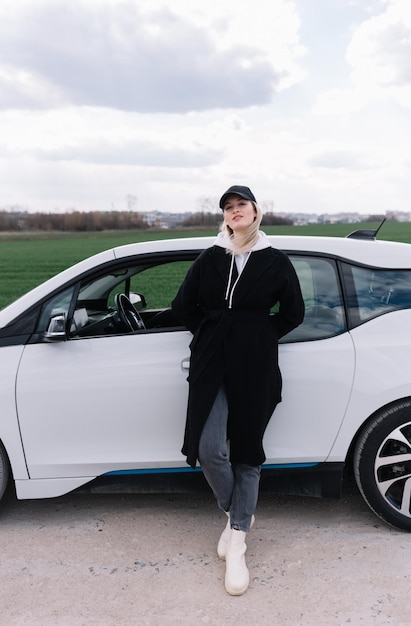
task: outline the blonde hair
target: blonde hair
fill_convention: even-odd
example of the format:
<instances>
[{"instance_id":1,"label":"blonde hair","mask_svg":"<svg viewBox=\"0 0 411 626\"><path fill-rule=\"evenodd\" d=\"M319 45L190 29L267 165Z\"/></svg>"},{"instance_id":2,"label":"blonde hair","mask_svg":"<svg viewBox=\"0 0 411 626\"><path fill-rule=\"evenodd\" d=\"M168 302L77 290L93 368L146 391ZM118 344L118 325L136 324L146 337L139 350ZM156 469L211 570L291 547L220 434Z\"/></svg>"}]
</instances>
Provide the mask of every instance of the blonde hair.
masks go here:
<instances>
[{"instance_id":1,"label":"blonde hair","mask_svg":"<svg viewBox=\"0 0 411 626\"><path fill-rule=\"evenodd\" d=\"M257 243L259 236L259 230L262 219L262 212L259 206L253 201L251 201L254 207L255 213L255 218L253 222L244 232L239 233L238 232L234 238L234 231L228 226L224 220L220 226L220 231L227 234L230 238L232 243L232 247L226 250L229 253L234 255L243 253L248 251Z\"/></svg>"}]
</instances>

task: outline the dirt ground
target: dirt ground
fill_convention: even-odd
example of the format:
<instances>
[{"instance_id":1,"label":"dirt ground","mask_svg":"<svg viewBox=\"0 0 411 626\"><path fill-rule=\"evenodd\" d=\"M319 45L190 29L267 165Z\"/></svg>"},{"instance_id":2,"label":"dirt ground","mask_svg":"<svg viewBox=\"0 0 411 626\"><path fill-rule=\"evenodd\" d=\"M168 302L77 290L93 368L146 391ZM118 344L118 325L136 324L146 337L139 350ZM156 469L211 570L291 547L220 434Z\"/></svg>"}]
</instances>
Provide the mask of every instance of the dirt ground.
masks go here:
<instances>
[{"instance_id":1,"label":"dirt ground","mask_svg":"<svg viewBox=\"0 0 411 626\"><path fill-rule=\"evenodd\" d=\"M37 501L17 501L10 494L0 506L1 559L0 564L0 624L6 626L182 626L343 625L411 625L411 535L388 527L370 512L354 488L350 487L341 501L261 495L255 522L248 539L247 561L251 580L249 590L242 597L231 597L224 591L224 563L216 556L216 543L226 521L208 494L190 495L70 495L57 499Z\"/></svg>"}]
</instances>

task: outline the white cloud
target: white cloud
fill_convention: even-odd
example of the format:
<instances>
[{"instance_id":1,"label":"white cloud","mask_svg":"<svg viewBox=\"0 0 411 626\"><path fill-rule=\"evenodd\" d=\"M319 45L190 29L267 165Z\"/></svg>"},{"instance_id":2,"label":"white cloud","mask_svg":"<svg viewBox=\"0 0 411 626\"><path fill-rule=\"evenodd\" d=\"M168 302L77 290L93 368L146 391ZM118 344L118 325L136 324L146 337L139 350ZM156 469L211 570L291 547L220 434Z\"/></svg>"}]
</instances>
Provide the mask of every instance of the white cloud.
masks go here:
<instances>
[{"instance_id":1,"label":"white cloud","mask_svg":"<svg viewBox=\"0 0 411 626\"><path fill-rule=\"evenodd\" d=\"M350 86L329 90L319 95L313 111L318 114L349 114L359 110L372 101L391 99L405 107L411 107L411 3L407 0L385 0L386 7L383 12L362 22L354 31L346 53L346 60L352 68Z\"/></svg>"},{"instance_id":2,"label":"white cloud","mask_svg":"<svg viewBox=\"0 0 411 626\"><path fill-rule=\"evenodd\" d=\"M357 111L367 104L369 97L369 93L361 89L343 88L334 88L320 94L317 98L313 111L317 115L336 115L334 116L348 115Z\"/></svg>"},{"instance_id":3,"label":"white cloud","mask_svg":"<svg viewBox=\"0 0 411 626\"><path fill-rule=\"evenodd\" d=\"M360 170L372 170L381 168L387 165L386 159L372 151L361 149L356 145L345 147L342 145L337 149L333 146L323 149L312 156L307 160L311 166L332 170L346 171L350 173L356 172Z\"/></svg>"},{"instance_id":4,"label":"white cloud","mask_svg":"<svg viewBox=\"0 0 411 626\"><path fill-rule=\"evenodd\" d=\"M64 97L68 104L109 107L131 111L150 112L179 112L224 108L239 108L270 102L274 93L303 78L298 63L303 51L298 41L299 22L292 4L281 0L256 0L256 10L251 14L226 1L205 7L199 2L177 2L167 8L163 2L136 0L70 0L41 0L35 3L24 2L20 5L12 0L3 0L0 10L0 85L2 72L11 88L8 98L0 98L1 106L47 106L47 91L55 92L49 103L53 105ZM11 69L17 74L16 84L10 86L12 75ZM44 94L44 83L49 86Z\"/></svg>"},{"instance_id":5,"label":"white cloud","mask_svg":"<svg viewBox=\"0 0 411 626\"><path fill-rule=\"evenodd\" d=\"M23 68L16 68L5 63L0 66L0 110L4 109L13 108L18 104L20 108L41 108L59 106L64 103L64 97L55 86L40 76L37 76Z\"/></svg>"},{"instance_id":6,"label":"white cloud","mask_svg":"<svg viewBox=\"0 0 411 626\"><path fill-rule=\"evenodd\" d=\"M389 0L387 8L385 12L366 21L358 28L354 34L347 52L347 60L354 67L353 79L357 84L362 82L378 85L382 87L400 86L409 86L411 82L411 4L403 0Z\"/></svg>"},{"instance_id":7,"label":"white cloud","mask_svg":"<svg viewBox=\"0 0 411 626\"><path fill-rule=\"evenodd\" d=\"M143 115L82 107L33 112L29 115L24 111L10 111L0 118L0 133L2 140L0 147L0 157L17 159L29 157L45 161L76 161L85 163L108 164L126 164L131 166L189 168L204 167L220 161L224 150L224 143L229 135L241 132L241 119L236 116L228 117L224 123L213 123L207 127L189 124L183 125L174 118L174 123L166 116L156 118L156 125L147 125L147 117ZM20 132L17 136L15 130L18 126Z\"/></svg>"}]
</instances>

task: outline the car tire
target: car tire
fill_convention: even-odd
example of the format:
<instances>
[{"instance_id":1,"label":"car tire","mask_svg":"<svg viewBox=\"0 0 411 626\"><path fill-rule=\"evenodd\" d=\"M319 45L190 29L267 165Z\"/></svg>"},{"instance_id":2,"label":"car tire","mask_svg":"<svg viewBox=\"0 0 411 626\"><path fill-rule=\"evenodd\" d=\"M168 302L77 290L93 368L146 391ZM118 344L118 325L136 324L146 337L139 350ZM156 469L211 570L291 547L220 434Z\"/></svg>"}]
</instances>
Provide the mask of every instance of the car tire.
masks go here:
<instances>
[{"instance_id":1,"label":"car tire","mask_svg":"<svg viewBox=\"0 0 411 626\"><path fill-rule=\"evenodd\" d=\"M389 524L402 530L411 531L411 401L407 400L393 405L379 413L372 421L368 422L359 436L354 452L354 473L357 484L364 499L371 509L382 519Z\"/></svg>"},{"instance_id":2,"label":"car tire","mask_svg":"<svg viewBox=\"0 0 411 626\"><path fill-rule=\"evenodd\" d=\"M9 463L8 459L7 454L1 442L0 443L0 499L2 498L6 490L8 484L9 478Z\"/></svg>"}]
</instances>

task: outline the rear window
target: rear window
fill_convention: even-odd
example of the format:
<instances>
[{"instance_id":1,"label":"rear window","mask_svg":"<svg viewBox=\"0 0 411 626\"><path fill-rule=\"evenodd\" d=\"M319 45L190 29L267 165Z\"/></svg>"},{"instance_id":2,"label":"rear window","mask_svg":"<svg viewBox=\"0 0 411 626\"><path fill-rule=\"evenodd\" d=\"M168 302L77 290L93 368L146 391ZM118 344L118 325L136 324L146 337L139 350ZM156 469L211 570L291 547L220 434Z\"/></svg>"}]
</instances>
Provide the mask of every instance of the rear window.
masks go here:
<instances>
[{"instance_id":1,"label":"rear window","mask_svg":"<svg viewBox=\"0 0 411 626\"><path fill-rule=\"evenodd\" d=\"M382 270L373 268L355 267L350 267L352 278L353 292L349 296L349 304L351 315L360 323L390 311L401 309L411 308L411 270Z\"/></svg>"},{"instance_id":2,"label":"rear window","mask_svg":"<svg viewBox=\"0 0 411 626\"><path fill-rule=\"evenodd\" d=\"M335 261L327 258L288 255L298 276L305 305L305 315L303 323L284 337L280 342L307 341L329 338L340 334L346 330L346 322L338 274Z\"/></svg>"}]
</instances>

